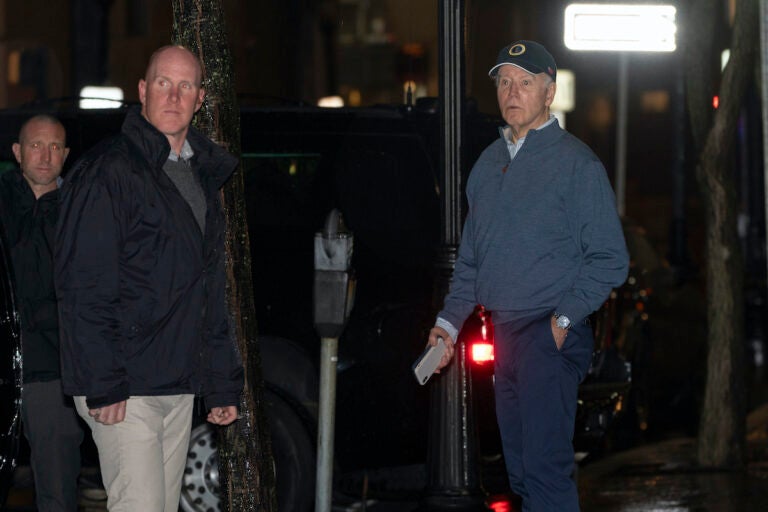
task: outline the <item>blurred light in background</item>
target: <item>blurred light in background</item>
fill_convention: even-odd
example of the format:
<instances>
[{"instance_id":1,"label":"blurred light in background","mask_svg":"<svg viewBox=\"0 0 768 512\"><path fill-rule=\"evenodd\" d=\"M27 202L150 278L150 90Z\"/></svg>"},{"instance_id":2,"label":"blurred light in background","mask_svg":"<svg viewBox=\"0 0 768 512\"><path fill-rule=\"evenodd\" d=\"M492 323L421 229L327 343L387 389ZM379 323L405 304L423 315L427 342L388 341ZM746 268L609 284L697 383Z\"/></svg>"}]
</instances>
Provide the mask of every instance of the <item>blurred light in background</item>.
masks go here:
<instances>
[{"instance_id":1,"label":"blurred light in background","mask_svg":"<svg viewBox=\"0 0 768 512\"><path fill-rule=\"evenodd\" d=\"M361 92L359 89L354 88L349 91L348 96L348 102L350 106L356 107L361 105L362 101L362 97Z\"/></svg>"},{"instance_id":2,"label":"blurred light in background","mask_svg":"<svg viewBox=\"0 0 768 512\"><path fill-rule=\"evenodd\" d=\"M565 69L558 69L556 82L557 86L555 96L550 108L554 110L565 112L569 112L574 109L575 101L575 80L573 71Z\"/></svg>"},{"instance_id":3,"label":"blurred light in background","mask_svg":"<svg viewBox=\"0 0 768 512\"><path fill-rule=\"evenodd\" d=\"M8 63L7 74L7 80L9 84L18 84L20 81L20 72L21 52L17 50L9 52L7 59Z\"/></svg>"},{"instance_id":4,"label":"blurred light in background","mask_svg":"<svg viewBox=\"0 0 768 512\"><path fill-rule=\"evenodd\" d=\"M550 104L551 113L557 118L559 123L562 128L566 128L566 122L565 113L573 110L575 105L575 79L572 71L565 69L558 69L556 83L557 84L555 96L551 105Z\"/></svg>"},{"instance_id":5,"label":"blurred light in background","mask_svg":"<svg viewBox=\"0 0 768 512\"><path fill-rule=\"evenodd\" d=\"M323 97L318 100L318 106L325 108L340 108L344 106L344 99L340 96L326 96L328 97Z\"/></svg>"},{"instance_id":6,"label":"blurred light in background","mask_svg":"<svg viewBox=\"0 0 768 512\"><path fill-rule=\"evenodd\" d=\"M721 52L721 70L722 72L725 68L729 60L730 56L730 49L726 49Z\"/></svg>"},{"instance_id":7,"label":"blurred light in background","mask_svg":"<svg viewBox=\"0 0 768 512\"><path fill-rule=\"evenodd\" d=\"M665 90L650 90L641 92L640 100L641 110L643 113L654 114L660 114L669 111L671 101L669 92Z\"/></svg>"},{"instance_id":8,"label":"blurred light in background","mask_svg":"<svg viewBox=\"0 0 768 512\"><path fill-rule=\"evenodd\" d=\"M668 52L674 51L676 46L675 39L676 31L675 18L676 10L674 6L668 5L589 4L571 4L565 10L565 21L564 40L567 47L574 50L633 51Z\"/></svg>"},{"instance_id":9,"label":"blurred light in background","mask_svg":"<svg viewBox=\"0 0 768 512\"><path fill-rule=\"evenodd\" d=\"M81 89L79 107L82 109L95 109L118 108L122 106L124 97L123 90L118 87L90 86L86 86Z\"/></svg>"}]
</instances>

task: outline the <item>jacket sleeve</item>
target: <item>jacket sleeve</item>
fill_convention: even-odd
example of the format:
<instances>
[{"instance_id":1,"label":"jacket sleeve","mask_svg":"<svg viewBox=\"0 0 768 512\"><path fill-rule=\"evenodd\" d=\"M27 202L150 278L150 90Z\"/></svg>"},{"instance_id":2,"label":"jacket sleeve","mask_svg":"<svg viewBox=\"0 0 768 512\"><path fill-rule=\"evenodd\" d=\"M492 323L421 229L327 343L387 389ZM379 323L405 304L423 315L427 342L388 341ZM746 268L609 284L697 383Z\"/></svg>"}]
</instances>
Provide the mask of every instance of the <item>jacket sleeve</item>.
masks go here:
<instances>
[{"instance_id":1,"label":"jacket sleeve","mask_svg":"<svg viewBox=\"0 0 768 512\"><path fill-rule=\"evenodd\" d=\"M580 321L601 306L613 288L623 284L628 274L629 260L620 220L616 210L614 195L603 166L595 159L574 176L570 186L568 206L572 232L581 249L582 261L578 274L571 288L561 298L556 311L567 316L574 322Z\"/></svg>"},{"instance_id":2,"label":"jacket sleeve","mask_svg":"<svg viewBox=\"0 0 768 512\"><path fill-rule=\"evenodd\" d=\"M442 311L438 314L438 318L448 322L459 332L466 318L470 315L477 304L476 287L477 270L474 253L474 241L473 218L471 209L465 221L456 262L451 281L450 290L445 299Z\"/></svg>"},{"instance_id":3,"label":"jacket sleeve","mask_svg":"<svg viewBox=\"0 0 768 512\"><path fill-rule=\"evenodd\" d=\"M227 305L223 216L218 200L215 205L220 220L216 235L216 249L213 253L212 261L207 266L211 271L209 282L207 311L209 312L208 327L204 340L206 357L203 378L203 393L207 409L224 406L239 405L244 383L244 372L234 333L230 329L230 317Z\"/></svg>"},{"instance_id":4,"label":"jacket sleeve","mask_svg":"<svg viewBox=\"0 0 768 512\"><path fill-rule=\"evenodd\" d=\"M89 408L112 404L128 398L128 386L121 347L121 330L119 290L120 251L124 230L122 223L126 217L117 198L125 195L125 190L121 191L116 172L101 159L94 164L94 169L84 169L84 173L73 170L71 179L62 186L62 203L54 250L55 266L54 280L59 303L61 356L63 388L69 394L85 395Z\"/></svg>"}]
</instances>

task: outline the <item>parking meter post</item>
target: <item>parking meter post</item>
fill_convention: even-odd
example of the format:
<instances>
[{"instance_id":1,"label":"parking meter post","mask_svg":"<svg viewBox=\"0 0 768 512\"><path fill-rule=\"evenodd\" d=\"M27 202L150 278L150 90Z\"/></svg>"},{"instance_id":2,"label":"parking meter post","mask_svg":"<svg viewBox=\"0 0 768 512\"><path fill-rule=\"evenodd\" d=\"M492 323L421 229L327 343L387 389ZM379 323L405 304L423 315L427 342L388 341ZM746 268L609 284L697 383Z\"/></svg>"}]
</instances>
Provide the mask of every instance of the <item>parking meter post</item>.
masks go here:
<instances>
[{"instance_id":1,"label":"parking meter post","mask_svg":"<svg viewBox=\"0 0 768 512\"><path fill-rule=\"evenodd\" d=\"M332 477L335 419L336 387L336 370L338 343L338 337L322 337L321 342L320 371L320 386L318 440L318 457L317 464L315 512L330 512L332 500Z\"/></svg>"},{"instance_id":2,"label":"parking meter post","mask_svg":"<svg viewBox=\"0 0 768 512\"><path fill-rule=\"evenodd\" d=\"M350 272L353 237L345 228L339 212L334 209L328 216L324 230L315 234L315 272L313 293L314 319L315 328L321 339L319 410L315 508L315 512L330 512L332 499L333 459L336 393L336 378L338 341L349 317L354 299L355 281Z\"/></svg>"}]
</instances>

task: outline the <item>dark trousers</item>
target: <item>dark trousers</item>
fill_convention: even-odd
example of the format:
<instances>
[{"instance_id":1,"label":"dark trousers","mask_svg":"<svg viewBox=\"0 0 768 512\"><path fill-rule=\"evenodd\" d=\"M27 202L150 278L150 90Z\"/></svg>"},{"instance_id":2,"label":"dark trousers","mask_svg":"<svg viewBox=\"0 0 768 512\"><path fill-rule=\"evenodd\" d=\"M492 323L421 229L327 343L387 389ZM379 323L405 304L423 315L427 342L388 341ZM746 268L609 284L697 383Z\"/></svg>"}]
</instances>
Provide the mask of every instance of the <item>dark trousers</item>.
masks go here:
<instances>
[{"instance_id":1,"label":"dark trousers","mask_svg":"<svg viewBox=\"0 0 768 512\"><path fill-rule=\"evenodd\" d=\"M26 383L22 386L22 421L24 433L29 442L31 463L34 479L37 510L41 512L75 512L77 508L77 481L80 471L80 446L83 440L84 433L71 399L63 395L60 380Z\"/></svg>"},{"instance_id":2,"label":"dark trousers","mask_svg":"<svg viewBox=\"0 0 768 512\"><path fill-rule=\"evenodd\" d=\"M577 403L578 386L589 368L593 346L593 335L589 325L583 322L571 327L562 348L558 351L552 334L549 316L534 320L495 325L495 390L497 417L501 434L505 460L511 489L523 499L523 512L577 512L579 508L576 485L572 477L574 466L573 436Z\"/></svg>"}]
</instances>

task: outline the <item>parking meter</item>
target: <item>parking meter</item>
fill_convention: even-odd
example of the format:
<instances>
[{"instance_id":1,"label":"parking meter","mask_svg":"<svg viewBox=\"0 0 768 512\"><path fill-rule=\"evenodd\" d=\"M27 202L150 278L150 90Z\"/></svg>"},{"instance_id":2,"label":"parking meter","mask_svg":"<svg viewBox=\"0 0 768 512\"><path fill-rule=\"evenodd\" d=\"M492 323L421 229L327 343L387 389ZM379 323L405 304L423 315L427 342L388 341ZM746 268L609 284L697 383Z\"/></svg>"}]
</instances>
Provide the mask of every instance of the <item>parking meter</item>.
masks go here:
<instances>
[{"instance_id":1,"label":"parking meter","mask_svg":"<svg viewBox=\"0 0 768 512\"><path fill-rule=\"evenodd\" d=\"M317 332L322 337L332 337L339 338L348 319L354 300L355 281L350 272L353 243L353 236L347 230L339 211L335 209L328 214L323 231L315 234L314 246L315 270L313 299L314 307L314 321Z\"/></svg>"},{"instance_id":2,"label":"parking meter","mask_svg":"<svg viewBox=\"0 0 768 512\"><path fill-rule=\"evenodd\" d=\"M332 485L333 449L335 421L336 371L337 363L338 339L346 324L354 301L355 281L350 272L353 242L352 234L348 232L338 211L334 209L328 216L323 231L316 233L314 241L315 263L314 289L313 294L315 327L321 338L319 408L318 419L318 437L315 512L331 512Z\"/></svg>"}]
</instances>

